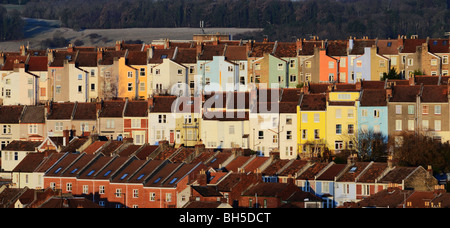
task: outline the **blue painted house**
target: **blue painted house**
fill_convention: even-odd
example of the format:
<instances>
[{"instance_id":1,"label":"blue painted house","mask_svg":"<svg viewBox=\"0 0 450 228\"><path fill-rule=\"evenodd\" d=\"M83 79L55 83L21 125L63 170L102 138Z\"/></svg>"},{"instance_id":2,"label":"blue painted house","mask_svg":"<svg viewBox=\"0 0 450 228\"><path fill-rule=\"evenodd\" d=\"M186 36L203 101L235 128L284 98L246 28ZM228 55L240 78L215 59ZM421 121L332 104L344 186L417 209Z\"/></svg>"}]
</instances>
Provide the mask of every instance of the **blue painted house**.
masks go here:
<instances>
[{"instance_id":1,"label":"blue painted house","mask_svg":"<svg viewBox=\"0 0 450 228\"><path fill-rule=\"evenodd\" d=\"M388 109L385 89L362 89L360 93L360 97L358 103L357 109L358 115L357 126L358 124L358 131L372 131L375 133L380 133L386 136L386 141L388 134Z\"/></svg>"},{"instance_id":2,"label":"blue painted house","mask_svg":"<svg viewBox=\"0 0 450 228\"><path fill-rule=\"evenodd\" d=\"M352 37L349 41L348 56L348 83L355 83L362 80L371 80L371 60L372 52L377 50L371 47L375 44L375 40L363 39L352 39Z\"/></svg>"},{"instance_id":3,"label":"blue painted house","mask_svg":"<svg viewBox=\"0 0 450 228\"><path fill-rule=\"evenodd\" d=\"M335 178L346 168L347 164L337 164L332 162L319 173L316 175L315 182L315 195L316 195L322 198L323 202L322 208L334 208L337 204L334 199L335 191L336 187L335 186Z\"/></svg>"},{"instance_id":4,"label":"blue painted house","mask_svg":"<svg viewBox=\"0 0 450 228\"><path fill-rule=\"evenodd\" d=\"M199 83L202 83L203 87L205 91L237 91L239 87L239 65L233 62L226 60L225 56L213 56L211 60L201 60L197 61L198 66Z\"/></svg>"}]
</instances>

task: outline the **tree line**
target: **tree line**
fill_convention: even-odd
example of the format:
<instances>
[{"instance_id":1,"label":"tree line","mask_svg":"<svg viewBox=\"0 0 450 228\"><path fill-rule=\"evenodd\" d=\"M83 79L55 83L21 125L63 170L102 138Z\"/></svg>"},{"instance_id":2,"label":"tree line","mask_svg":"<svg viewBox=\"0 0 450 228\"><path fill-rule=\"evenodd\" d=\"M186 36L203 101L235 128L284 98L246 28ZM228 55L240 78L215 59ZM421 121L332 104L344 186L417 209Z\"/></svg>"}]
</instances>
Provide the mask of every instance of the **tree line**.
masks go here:
<instances>
[{"instance_id":1,"label":"tree line","mask_svg":"<svg viewBox=\"0 0 450 228\"><path fill-rule=\"evenodd\" d=\"M87 3L83 0L29 0L24 7L23 16L28 17L61 20L62 26L77 29L99 29L145 27L199 27L200 21L204 21L206 27L263 28L263 32L243 35L260 39L264 35L268 36L270 40L289 41L298 38L309 38L309 36L318 36L325 39L345 39L349 36L365 37L396 38L399 34L406 35L419 35L419 37L441 37L450 30L449 0L343 0L339 1L331 0L305 0L301 1L281 0L136 0L91 0Z\"/></svg>"},{"instance_id":2,"label":"tree line","mask_svg":"<svg viewBox=\"0 0 450 228\"><path fill-rule=\"evenodd\" d=\"M0 6L0 41L14 40L21 39L24 37L24 22L21 17L20 12L16 10L12 10L11 12L7 12L7 11L4 7Z\"/></svg>"}]
</instances>

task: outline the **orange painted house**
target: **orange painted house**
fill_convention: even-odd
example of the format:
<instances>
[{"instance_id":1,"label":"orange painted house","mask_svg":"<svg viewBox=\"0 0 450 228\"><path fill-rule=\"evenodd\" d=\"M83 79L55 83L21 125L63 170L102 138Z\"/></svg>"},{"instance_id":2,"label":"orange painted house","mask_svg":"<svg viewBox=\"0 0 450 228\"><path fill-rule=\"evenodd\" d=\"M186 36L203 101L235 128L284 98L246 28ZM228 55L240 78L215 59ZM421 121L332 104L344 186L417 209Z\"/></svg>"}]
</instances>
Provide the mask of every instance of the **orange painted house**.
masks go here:
<instances>
[{"instance_id":1,"label":"orange painted house","mask_svg":"<svg viewBox=\"0 0 450 228\"><path fill-rule=\"evenodd\" d=\"M338 80L338 60L334 58L327 55L327 52L325 48L321 48L319 51L320 66L319 73L319 81L322 82L333 82Z\"/></svg>"},{"instance_id":2,"label":"orange painted house","mask_svg":"<svg viewBox=\"0 0 450 228\"><path fill-rule=\"evenodd\" d=\"M148 76L147 67L147 51L127 51L125 56L120 58L119 61L118 97L124 98L135 99L146 99L148 95L147 94L147 74Z\"/></svg>"}]
</instances>

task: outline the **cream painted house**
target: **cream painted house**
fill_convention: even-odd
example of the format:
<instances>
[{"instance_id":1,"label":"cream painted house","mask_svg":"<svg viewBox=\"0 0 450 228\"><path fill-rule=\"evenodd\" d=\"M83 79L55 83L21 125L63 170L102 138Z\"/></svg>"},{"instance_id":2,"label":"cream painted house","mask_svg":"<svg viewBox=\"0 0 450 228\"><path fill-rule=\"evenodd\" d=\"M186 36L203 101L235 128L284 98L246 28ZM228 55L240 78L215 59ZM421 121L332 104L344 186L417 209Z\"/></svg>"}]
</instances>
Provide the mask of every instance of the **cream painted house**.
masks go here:
<instances>
[{"instance_id":1,"label":"cream painted house","mask_svg":"<svg viewBox=\"0 0 450 228\"><path fill-rule=\"evenodd\" d=\"M15 62L14 67L14 71L8 74L2 78L2 96L4 105L20 105L18 104L27 105L36 105L39 99L38 93L39 87L39 80L38 76L28 72L25 69L25 64Z\"/></svg>"},{"instance_id":2,"label":"cream painted house","mask_svg":"<svg viewBox=\"0 0 450 228\"><path fill-rule=\"evenodd\" d=\"M68 76L69 84L68 88L69 92L69 101L72 102L85 102L89 100L88 86L89 82L89 72L80 68L76 67L76 65L74 64L69 64L67 65L68 69Z\"/></svg>"},{"instance_id":3,"label":"cream painted house","mask_svg":"<svg viewBox=\"0 0 450 228\"><path fill-rule=\"evenodd\" d=\"M5 148L9 143L15 140L20 140L21 136L21 130L20 119L23 114L24 106L13 105L15 106L0 106L0 143L1 149Z\"/></svg>"},{"instance_id":4,"label":"cream painted house","mask_svg":"<svg viewBox=\"0 0 450 228\"><path fill-rule=\"evenodd\" d=\"M249 148L249 138L250 130L249 113L241 111L242 112L225 112L218 111L214 112L207 112L203 114L201 121L201 138L207 149L208 148L217 148L221 149L226 148L232 148L239 147L244 149Z\"/></svg>"},{"instance_id":5,"label":"cream painted house","mask_svg":"<svg viewBox=\"0 0 450 228\"><path fill-rule=\"evenodd\" d=\"M174 60L178 52L178 48L170 49L149 49L149 61L148 65L150 74L148 78L149 94L165 94L180 95L179 89L186 89L187 82L188 80L189 68L175 61Z\"/></svg>"},{"instance_id":6,"label":"cream painted house","mask_svg":"<svg viewBox=\"0 0 450 228\"><path fill-rule=\"evenodd\" d=\"M39 141L23 141L15 140L11 142L1 151L1 153L2 171L11 172L27 155L27 154L36 152L36 147L37 147L43 142Z\"/></svg>"},{"instance_id":7,"label":"cream painted house","mask_svg":"<svg viewBox=\"0 0 450 228\"><path fill-rule=\"evenodd\" d=\"M150 109L148 114L149 126L148 140L149 144L154 145L158 144L160 140L161 141L165 140L172 144L175 142L175 113L172 113L172 103L178 98L175 96L155 96L149 99L151 99Z\"/></svg>"}]
</instances>

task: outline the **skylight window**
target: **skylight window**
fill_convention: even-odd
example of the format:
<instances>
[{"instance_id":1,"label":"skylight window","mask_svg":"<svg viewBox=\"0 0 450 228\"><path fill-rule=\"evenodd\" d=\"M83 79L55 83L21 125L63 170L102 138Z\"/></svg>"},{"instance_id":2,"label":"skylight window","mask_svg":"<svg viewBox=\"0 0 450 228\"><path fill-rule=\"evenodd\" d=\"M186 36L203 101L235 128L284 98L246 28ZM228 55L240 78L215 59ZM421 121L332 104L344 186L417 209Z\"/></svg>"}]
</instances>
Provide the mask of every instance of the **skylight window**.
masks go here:
<instances>
[{"instance_id":1,"label":"skylight window","mask_svg":"<svg viewBox=\"0 0 450 228\"><path fill-rule=\"evenodd\" d=\"M159 182L161 178L161 177L157 178L153 183L155 184Z\"/></svg>"},{"instance_id":2,"label":"skylight window","mask_svg":"<svg viewBox=\"0 0 450 228\"><path fill-rule=\"evenodd\" d=\"M166 59L168 56L169 55L161 55L161 59Z\"/></svg>"},{"instance_id":3,"label":"skylight window","mask_svg":"<svg viewBox=\"0 0 450 228\"><path fill-rule=\"evenodd\" d=\"M76 168L72 170L71 173L71 174L75 173L78 169Z\"/></svg>"},{"instance_id":4,"label":"skylight window","mask_svg":"<svg viewBox=\"0 0 450 228\"><path fill-rule=\"evenodd\" d=\"M172 184L177 180L177 179L178 178L173 178L171 182L169 183Z\"/></svg>"},{"instance_id":5,"label":"skylight window","mask_svg":"<svg viewBox=\"0 0 450 228\"><path fill-rule=\"evenodd\" d=\"M87 175L87 176L91 176L95 171L96 170L91 170Z\"/></svg>"},{"instance_id":6,"label":"skylight window","mask_svg":"<svg viewBox=\"0 0 450 228\"><path fill-rule=\"evenodd\" d=\"M356 165L355 167L352 167L349 172L350 173L354 173L357 169Z\"/></svg>"},{"instance_id":7,"label":"skylight window","mask_svg":"<svg viewBox=\"0 0 450 228\"><path fill-rule=\"evenodd\" d=\"M142 179L145 175L146 174L142 174L136 179L138 180Z\"/></svg>"},{"instance_id":8,"label":"skylight window","mask_svg":"<svg viewBox=\"0 0 450 228\"><path fill-rule=\"evenodd\" d=\"M123 180L125 178L127 178L125 177L129 174L127 173L123 175L120 179L121 180Z\"/></svg>"},{"instance_id":9,"label":"skylight window","mask_svg":"<svg viewBox=\"0 0 450 228\"><path fill-rule=\"evenodd\" d=\"M105 177L109 175L111 172L111 170L107 171L104 175Z\"/></svg>"},{"instance_id":10,"label":"skylight window","mask_svg":"<svg viewBox=\"0 0 450 228\"><path fill-rule=\"evenodd\" d=\"M56 174L57 173L63 168L59 167L54 173Z\"/></svg>"},{"instance_id":11,"label":"skylight window","mask_svg":"<svg viewBox=\"0 0 450 228\"><path fill-rule=\"evenodd\" d=\"M216 161L217 159L218 158L214 158L210 163L212 163Z\"/></svg>"},{"instance_id":12,"label":"skylight window","mask_svg":"<svg viewBox=\"0 0 450 228\"><path fill-rule=\"evenodd\" d=\"M392 45L392 42L388 42L387 45L389 47L393 46Z\"/></svg>"}]
</instances>

